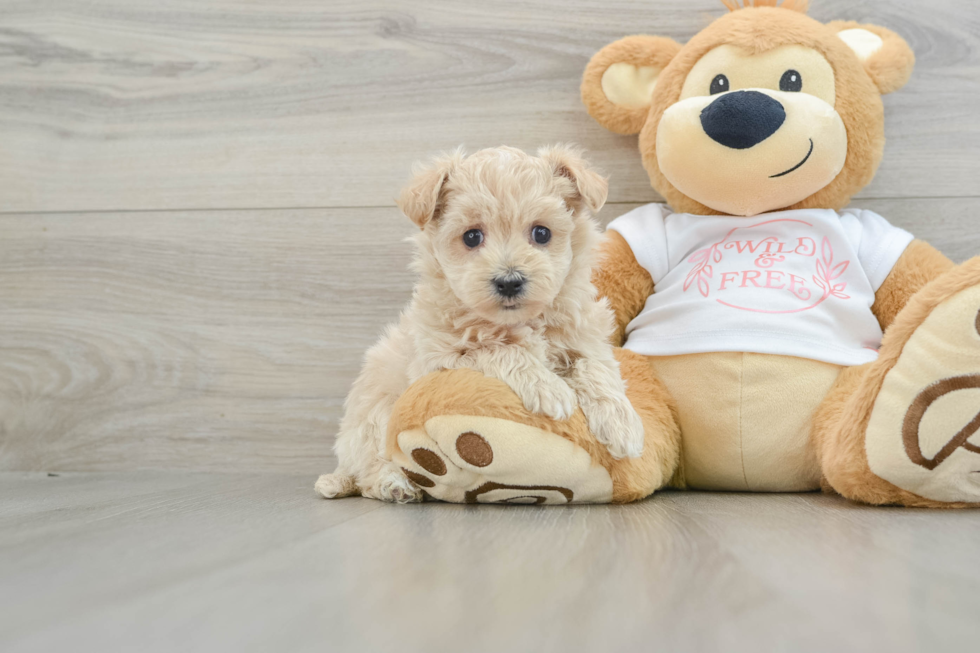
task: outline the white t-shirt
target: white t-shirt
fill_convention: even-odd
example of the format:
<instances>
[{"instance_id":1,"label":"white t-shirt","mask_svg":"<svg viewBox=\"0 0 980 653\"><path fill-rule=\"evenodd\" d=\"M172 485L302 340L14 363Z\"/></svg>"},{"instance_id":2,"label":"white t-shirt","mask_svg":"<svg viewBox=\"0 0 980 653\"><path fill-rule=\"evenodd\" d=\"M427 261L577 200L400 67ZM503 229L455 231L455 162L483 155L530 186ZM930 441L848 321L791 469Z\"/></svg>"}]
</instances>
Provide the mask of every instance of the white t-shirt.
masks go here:
<instances>
[{"instance_id":1,"label":"white t-shirt","mask_svg":"<svg viewBox=\"0 0 980 653\"><path fill-rule=\"evenodd\" d=\"M812 209L773 212L752 217L706 216L673 213L663 204L648 204L623 215L607 225L625 238L639 264L650 272L656 287L641 313L628 325L626 348L642 354L660 356L707 352L734 351L788 355L843 365L856 365L875 360L883 332L870 309L877 291L913 237L872 211Z\"/></svg>"}]
</instances>

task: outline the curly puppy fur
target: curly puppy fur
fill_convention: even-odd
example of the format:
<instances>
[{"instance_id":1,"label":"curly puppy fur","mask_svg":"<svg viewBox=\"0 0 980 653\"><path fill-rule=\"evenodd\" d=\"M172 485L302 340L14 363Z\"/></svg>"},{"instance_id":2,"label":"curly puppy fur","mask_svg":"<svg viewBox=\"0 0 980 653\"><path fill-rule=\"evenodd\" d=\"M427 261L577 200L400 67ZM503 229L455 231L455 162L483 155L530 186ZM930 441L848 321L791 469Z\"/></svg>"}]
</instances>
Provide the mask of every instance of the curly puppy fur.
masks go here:
<instances>
[{"instance_id":1,"label":"curly puppy fur","mask_svg":"<svg viewBox=\"0 0 980 653\"><path fill-rule=\"evenodd\" d=\"M614 458L639 457L643 448L643 423L627 399L619 365L608 342L613 330L613 315L606 301L600 301L589 277L600 232L592 216L605 202L607 184L571 147L559 146L540 150L537 157L506 147L482 150L466 158L460 151L443 157L421 170L401 195L399 207L421 230L414 240L418 252L413 267L420 277L410 305L377 345L367 353L364 369L351 390L335 446L339 469L316 482L318 491L327 498L356 494L392 501L418 500L422 495L385 456L385 439L394 404L413 382L437 370L471 369L507 383L527 410L558 420L569 419L580 405L592 432ZM535 237L543 227L550 234L546 243Z\"/></svg>"}]
</instances>

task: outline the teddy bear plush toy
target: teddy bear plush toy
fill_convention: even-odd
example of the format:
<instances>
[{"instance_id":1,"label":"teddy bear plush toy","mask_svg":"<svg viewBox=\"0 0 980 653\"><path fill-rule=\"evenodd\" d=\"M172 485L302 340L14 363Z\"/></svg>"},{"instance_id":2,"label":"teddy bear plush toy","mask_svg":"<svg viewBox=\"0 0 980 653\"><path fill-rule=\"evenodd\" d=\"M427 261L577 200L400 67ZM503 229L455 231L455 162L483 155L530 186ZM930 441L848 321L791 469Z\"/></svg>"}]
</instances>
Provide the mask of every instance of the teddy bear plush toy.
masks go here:
<instances>
[{"instance_id":1,"label":"teddy bear plush toy","mask_svg":"<svg viewBox=\"0 0 980 653\"><path fill-rule=\"evenodd\" d=\"M871 181L883 154L884 130L881 95L900 89L911 75L915 56L902 38L882 27L843 22L822 24L806 16L806 1L723 0L730 10L683 45L661 36L630 36L606 46L591 59L582 82L582 100L599 125L620 134L639 134L639 148L652 185L669 203L645 205L610 222L594 283L615 311L617 356L631 402L643 418L646 438L642 458L616 460L594 439L581 413L561 422L528 412L505 384L470 371L443 371L421 379L399 400L389 426L388 453L432 497L448 501L546 503L632 501L665 486L732 491L832 491L862 503L936 507L980 506L980 257L957 266L935 249L871 211L846 207L852 196Z\"/></svg>"}]
</instances>

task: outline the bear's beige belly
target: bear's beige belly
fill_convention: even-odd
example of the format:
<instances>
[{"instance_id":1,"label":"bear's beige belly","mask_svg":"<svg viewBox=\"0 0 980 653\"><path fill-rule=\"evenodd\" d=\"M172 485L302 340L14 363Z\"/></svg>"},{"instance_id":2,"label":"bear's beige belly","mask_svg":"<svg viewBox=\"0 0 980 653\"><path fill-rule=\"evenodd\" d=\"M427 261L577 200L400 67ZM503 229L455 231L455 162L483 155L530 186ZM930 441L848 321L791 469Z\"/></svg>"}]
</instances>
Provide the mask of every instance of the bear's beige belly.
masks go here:
<instances>
[{"instance_id":1,"label":"bear's beige belly","mask_svg":"<svg viewBox=\"0 0 980 653\"><path fill-rule=\"evenodd\" d=\"M812 417L839 375L840 366L802 358L763 354L723 352L649 358L653 367L675 398L679 408L684 475L689 488L695 489L786 492L818 489L821 475L811 436Z\"/></svg>"}]
</instances>

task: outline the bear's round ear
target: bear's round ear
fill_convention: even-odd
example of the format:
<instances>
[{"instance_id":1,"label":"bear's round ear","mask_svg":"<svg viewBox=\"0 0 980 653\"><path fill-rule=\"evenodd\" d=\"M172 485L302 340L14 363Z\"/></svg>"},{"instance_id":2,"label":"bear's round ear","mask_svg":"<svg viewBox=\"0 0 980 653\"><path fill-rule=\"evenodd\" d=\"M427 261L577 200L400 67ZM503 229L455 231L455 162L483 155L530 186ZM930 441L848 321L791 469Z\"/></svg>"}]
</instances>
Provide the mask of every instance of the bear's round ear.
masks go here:
<instances>
[{"instance_id":1,"label":"bear's round ear","mask_svg":"<svg viewBox=\"0 0 980 653\"><path fill-rule=\"evenodd\" d=\"M648 114L653 91L659 75L681 48L678 43L668 38L638 35L625 37L606 46L593 56L584 73L581 88L582 99L590 115L605 128L620 134L636 134L640 132Z\"/></svg>"},{"instance_id":2,"label":"bear's round ear","mask_svg":"<svg viewBox=\"0 0 980 653\"><path fill-rule=\"evenodd\" d=\"M911 48L900 36L888 29L874 25L845 21L835 21L828 24L849 47L855 53L881 94L885 94L898 90L907 83L914 67L915 57Z\"/></svg>"}]
</instances>

